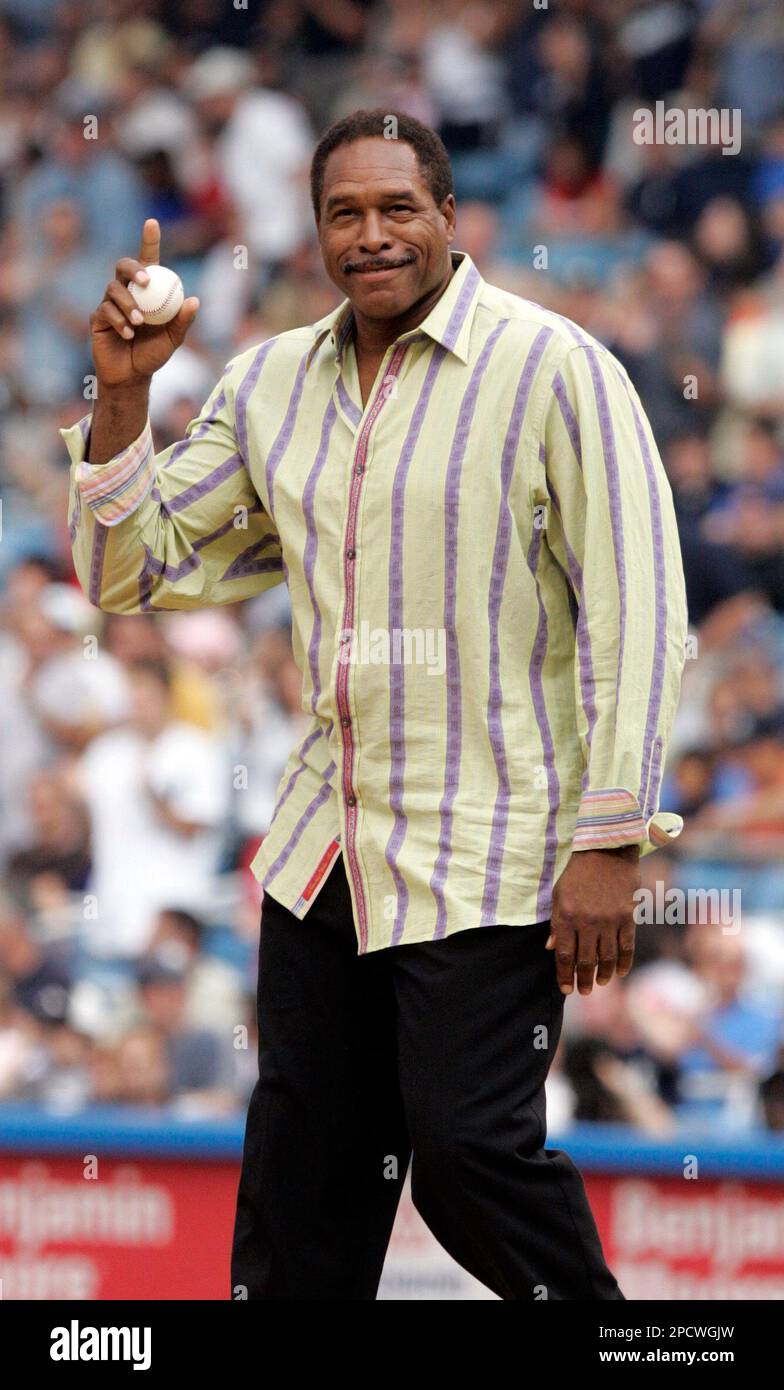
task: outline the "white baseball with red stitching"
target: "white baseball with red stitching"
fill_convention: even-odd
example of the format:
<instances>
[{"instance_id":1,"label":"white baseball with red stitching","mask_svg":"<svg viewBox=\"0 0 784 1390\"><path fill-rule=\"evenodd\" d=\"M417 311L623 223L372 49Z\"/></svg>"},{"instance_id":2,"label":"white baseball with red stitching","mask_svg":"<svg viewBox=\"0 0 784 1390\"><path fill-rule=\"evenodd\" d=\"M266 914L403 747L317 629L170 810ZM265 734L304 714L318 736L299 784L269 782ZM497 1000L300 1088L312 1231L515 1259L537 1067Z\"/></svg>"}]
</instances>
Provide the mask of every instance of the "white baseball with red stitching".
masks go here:
<instances>
[{"instance_id":1,"label":"white baseball with red stitching","mask_svg":"<svg viewBox=\"0 0 784 1390\"><path fill-rule=\"evenodd\" d=\"M179 276L171 270L161 265L150 265L145 268L149 278L148 284L143 286L131 281L128 286L130 292L143 316L145 323L151 325L162 325L174 318L182 305L184 298L184 289Z\"/></svg>"}]
</instances>

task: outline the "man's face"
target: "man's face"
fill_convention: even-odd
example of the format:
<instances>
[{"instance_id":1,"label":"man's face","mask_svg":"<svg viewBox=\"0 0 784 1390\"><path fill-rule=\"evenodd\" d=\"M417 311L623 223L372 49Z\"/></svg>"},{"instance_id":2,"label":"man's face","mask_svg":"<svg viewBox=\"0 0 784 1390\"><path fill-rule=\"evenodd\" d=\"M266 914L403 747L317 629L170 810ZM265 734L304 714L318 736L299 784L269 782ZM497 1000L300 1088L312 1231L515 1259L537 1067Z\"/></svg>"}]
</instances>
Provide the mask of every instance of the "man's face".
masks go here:
<instances>
[{"instance_id":1,"label":"man's face","mask_svg":"<svg viewBox=\"0 0 784 1390\"><path fill-rule=\"evenodd\" d=\"M351 300L355 310L369 319L388 319L402 316L449 275L449 245L454 238L455 206L452 194L438 208L420 172L415 151L406 141L371 137L340 145L329 157L325 166L318 231L324 263L331 280Z\"/></svg>"}]
</instances>

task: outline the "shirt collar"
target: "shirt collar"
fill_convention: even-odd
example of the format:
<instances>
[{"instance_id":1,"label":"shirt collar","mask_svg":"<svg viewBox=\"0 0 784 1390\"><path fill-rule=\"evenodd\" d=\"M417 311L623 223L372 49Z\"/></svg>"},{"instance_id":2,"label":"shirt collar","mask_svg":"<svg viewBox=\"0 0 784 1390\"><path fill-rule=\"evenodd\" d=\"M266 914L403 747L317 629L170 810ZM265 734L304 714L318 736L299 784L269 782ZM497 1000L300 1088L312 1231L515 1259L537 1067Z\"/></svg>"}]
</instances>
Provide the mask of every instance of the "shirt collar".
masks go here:
<instances>
[{"instance_id":1,"label":"shirt collar","mask_svg":"<svg viewBox=\"0 0 784 1390\"><path fill-rule=\"evenodd\" d=\"M415 335L427 335L458 357L464 363L468 362L470 334L475 310L484 282L468 253L453 251L451 255L454 273L444 292L423 321L414 329L400 337L397 341L405 341ZM320 346L327 338L336 361L341 365L346 343L352 331L354 318L350 300L345 298L339 306L312 326L314 341L307 358L307 367Z\"/></svg>"}]
</instances>

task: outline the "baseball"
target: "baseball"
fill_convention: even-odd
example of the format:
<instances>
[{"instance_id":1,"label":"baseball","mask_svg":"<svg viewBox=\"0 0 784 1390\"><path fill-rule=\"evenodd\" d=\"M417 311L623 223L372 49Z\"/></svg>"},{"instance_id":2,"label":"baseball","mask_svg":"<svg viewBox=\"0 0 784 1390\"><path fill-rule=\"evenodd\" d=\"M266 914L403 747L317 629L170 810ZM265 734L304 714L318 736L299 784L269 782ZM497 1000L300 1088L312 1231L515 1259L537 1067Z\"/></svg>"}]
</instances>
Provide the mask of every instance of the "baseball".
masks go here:
<instances>
[{"instance_id":1,"label":"baseball","mask_svg":"<svg viewBox=\"0 0 784 1390\"><path fill-rule=\"evenodd\" d=\"M183 303L184 293L182 282L176 273L162 265L152 264L145 268L150 280L144 287L131 280L128 286L130 292L143 316L145 323L149 325L163 325L175 317Z\"/></svg>"}]
</instances>

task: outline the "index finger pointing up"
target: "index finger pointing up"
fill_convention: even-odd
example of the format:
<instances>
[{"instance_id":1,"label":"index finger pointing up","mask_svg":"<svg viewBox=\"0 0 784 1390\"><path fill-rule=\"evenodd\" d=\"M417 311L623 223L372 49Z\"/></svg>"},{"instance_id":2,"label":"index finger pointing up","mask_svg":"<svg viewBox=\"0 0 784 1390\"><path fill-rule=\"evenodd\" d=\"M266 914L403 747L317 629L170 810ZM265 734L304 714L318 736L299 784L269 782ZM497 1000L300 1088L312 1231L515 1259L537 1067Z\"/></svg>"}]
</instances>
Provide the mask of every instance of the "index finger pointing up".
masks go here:
<instances>
[{"instance_id":1,"label":"index finger pointing up","mask_svg":"<svg viewBox=\"0 0 784 1390\"><path fill-rule=\"evenodd\" d=\"M140 262L147 265L159 263L160 249L160 229L158 221L153 218L149 218L144 221L139 258Z\"/></svg>"}]
</instances>

